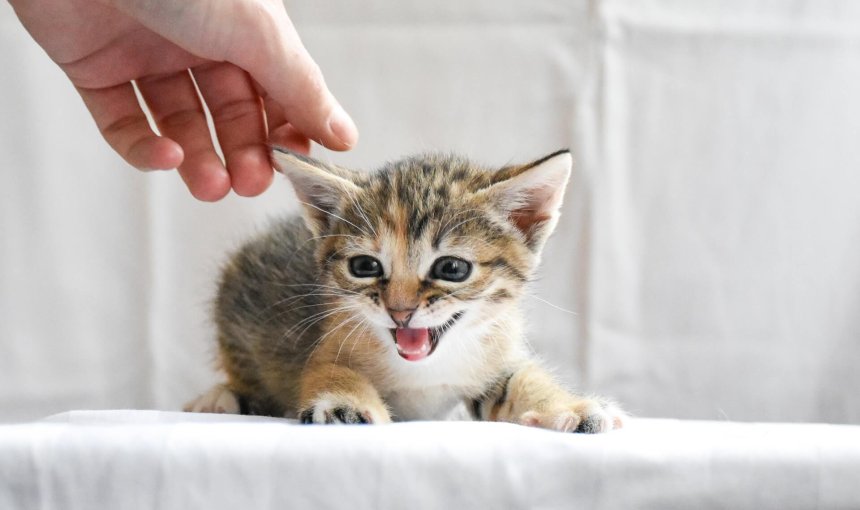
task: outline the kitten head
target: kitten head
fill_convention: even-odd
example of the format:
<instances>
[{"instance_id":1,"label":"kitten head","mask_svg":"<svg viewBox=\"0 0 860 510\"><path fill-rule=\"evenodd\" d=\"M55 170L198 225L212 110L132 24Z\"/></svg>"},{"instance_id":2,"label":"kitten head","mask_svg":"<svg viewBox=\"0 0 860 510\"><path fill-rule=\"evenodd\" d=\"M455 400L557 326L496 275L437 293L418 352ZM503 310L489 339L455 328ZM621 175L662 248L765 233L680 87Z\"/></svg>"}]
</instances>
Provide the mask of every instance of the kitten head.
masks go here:
<instances>
[{"instance_id":1,"label":"kitten head","mask_svg":"<svg viewBox=\"0 0 860 510\"><path fill-rule=\"evenodd\" d=\"M339 294L336 305L348 310L355 320L376 331L381 340L394 345L401 357L412 362L426 358L449 337L464 337L463 333L483 331L516 304L538 264L543 245L555 226L572 162L569 151L559 151L531 163L490 170L458 157L435 154L416 156L388 164L373 173L354 172L277 148L273 154L276 167L289 177L304 208L305 223L317 239L317 259L321 282Z\"/></svg>"}]
</instances>

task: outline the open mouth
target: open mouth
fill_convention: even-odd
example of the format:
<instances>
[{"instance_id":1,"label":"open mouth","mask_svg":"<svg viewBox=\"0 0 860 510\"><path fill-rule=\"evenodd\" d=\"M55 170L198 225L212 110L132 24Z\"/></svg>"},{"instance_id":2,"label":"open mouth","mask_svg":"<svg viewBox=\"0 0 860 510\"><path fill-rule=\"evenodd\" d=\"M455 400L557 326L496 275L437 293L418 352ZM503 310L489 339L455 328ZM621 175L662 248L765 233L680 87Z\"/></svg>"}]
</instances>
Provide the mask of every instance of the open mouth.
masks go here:
<instances>
[{"instance_id":1,"label":"open mouth","mask_svg":"<svg viewBox=\"0 0 860 510\"><path fill-rule=\"evenodd\" d=\"M427 357L434 352L439 340L444 333L453 326L454 323L461 318L464 313L462 310L452 315L450 319L441 325L436 327L428 328L396 328L391 330L399 355L409 361L418 361Z\"/></svg>"}]
</instances>

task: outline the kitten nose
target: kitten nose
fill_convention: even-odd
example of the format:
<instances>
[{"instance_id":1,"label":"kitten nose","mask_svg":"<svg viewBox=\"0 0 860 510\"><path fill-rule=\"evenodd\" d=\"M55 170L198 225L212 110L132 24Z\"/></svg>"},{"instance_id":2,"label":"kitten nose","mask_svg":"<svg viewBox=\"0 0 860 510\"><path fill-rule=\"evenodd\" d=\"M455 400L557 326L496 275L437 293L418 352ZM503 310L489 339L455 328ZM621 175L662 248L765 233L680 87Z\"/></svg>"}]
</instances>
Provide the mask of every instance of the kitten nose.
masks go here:
<instances>
[{"instance_id":1,"label":"kitten nose","mask_svg":"<svg viewBox=\"0 0 860 510\"><path fill-rule=\"evenodd\" d=\"M410 320L416 308L411 309L406 309L400 310L388 309L389 314L395 323L398 327L405 328Z\"/></svg>"}]
</instances>

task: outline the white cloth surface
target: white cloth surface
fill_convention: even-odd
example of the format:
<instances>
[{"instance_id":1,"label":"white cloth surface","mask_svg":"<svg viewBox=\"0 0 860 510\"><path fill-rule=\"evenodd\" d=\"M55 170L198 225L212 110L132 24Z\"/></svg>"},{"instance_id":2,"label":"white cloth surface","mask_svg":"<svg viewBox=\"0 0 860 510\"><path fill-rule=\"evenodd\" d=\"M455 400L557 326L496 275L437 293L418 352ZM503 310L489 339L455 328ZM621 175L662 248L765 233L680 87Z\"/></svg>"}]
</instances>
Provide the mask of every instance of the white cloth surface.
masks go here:
<instances>
[{"instance_id":1,"label":"white cloth surface","mask_svg":"<svg viewBox=\"0 0 860 510\"><path fill-rule=\"evenodd\" d=\"M417 422L378 426L297 426L283 419L138 411L79 411L58 415L40 423L0 426L0 508L23 510L175 509L204 508L211 510L306 508L396 509L403 508L493 508L712 509L816 509L857 508L860 503L860 427L813 424L765 424L634 419L628 428L602 435L563 434L507 424L466 422Z\"/></svg>"},{"instance_id":2,"label":"white cloth surface","mask_svg":"<svg viewBox=\"0 0 860 510\"><path fill-rule=\"evenodd\" d=\"M860 3L849 0L603 0L330 2L289 0L288 11L335 94L355 118L363 136L356 149L344 155L317 151L318 156L361 169L422 149L457 150L489 164L528 160L563 146L573 147L577 163L557 233L548 245L542 276L529 299L531 342L564 379L582 389L616 397L638 415L715 419L860 423L860 263ZM219 263L270 216L296 208L292 192L282 179L260 199L229 198L215 205L194 202L175 173L143 174L130 170L103 142L71 85L22 29L6 2L0 2L0 295L0 421L20 421L75 408L177 408L220 378L212 369L213 331L207 314Z\"/></svg>"}]
</instances>

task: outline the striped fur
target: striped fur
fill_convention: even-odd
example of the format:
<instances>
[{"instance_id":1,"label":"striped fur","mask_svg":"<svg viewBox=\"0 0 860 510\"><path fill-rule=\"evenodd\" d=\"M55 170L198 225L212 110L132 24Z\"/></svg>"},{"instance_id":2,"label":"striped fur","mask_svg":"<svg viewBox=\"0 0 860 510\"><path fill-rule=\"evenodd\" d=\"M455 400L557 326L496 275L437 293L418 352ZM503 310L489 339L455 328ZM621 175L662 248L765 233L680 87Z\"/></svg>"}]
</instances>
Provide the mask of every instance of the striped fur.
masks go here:
<instances>
[{"instance_id":1,"label":"striped fur","mask_svg":"<svg viewBox=\"0 0 860 510\"><path fill-rule=\"evenodd\" d=\"M305 423L375 423L399 420L446 418L465 402L476 418L516 422L566 430L597 431L621 425L618 408L600 401L580 398L564 390L532 360L522 336L523 320L518 302L538 266L542 246L554 228L570 168L570 154L563 150L528 164L495 169L484 168L461 157L433 154L405 158L368 173L351 171L277 148L273 154L276 167L289 177L304 208L303 217L283 219L239 250L225 267L215 306L221 364L227 375L226 387L248 413L298 417ZM393 311L410 310L409 328L429 328L438 333L432 354L419 361L408 361L397 354L393 334ZM445 255L471 262L471 273L462 283L434 277L433 263ZM372 256L381 263L383 273L377 277L355 277L350 271L350 260L357 256Z\"/></svg>"}]
</instances>

